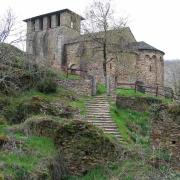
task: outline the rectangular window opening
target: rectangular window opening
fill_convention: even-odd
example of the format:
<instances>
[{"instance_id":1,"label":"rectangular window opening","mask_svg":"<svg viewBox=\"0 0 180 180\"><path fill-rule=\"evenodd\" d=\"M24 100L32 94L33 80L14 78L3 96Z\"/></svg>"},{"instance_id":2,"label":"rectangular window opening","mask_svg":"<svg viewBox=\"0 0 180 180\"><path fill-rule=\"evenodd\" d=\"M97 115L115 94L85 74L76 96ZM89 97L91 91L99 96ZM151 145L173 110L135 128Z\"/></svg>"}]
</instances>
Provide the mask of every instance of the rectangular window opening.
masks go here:
<instances>
[{"instance_id":1,"label":"rectangular window opening","mask_svg":"<svg viewBox=\"0 0 180 180\"><path fill-rule=\"evenodd\" d=\"M56 26L60 26L60 14L57 14L56 17Z\"/></svg>"},{"instance_id":2,"label":"rectangular window opening","mask_svg":"<svg viewBox=\"0 0 180 180\"><path fill-rule=\"evenodd\" d=\"M48 16L47 21L47 27L48 29L51 28L51 16Z\"/></svg>"},{"instance_id":3,"label":"rectangular window opening","mask_svg":"<svg viewBox=\"0 0 180 180\"><path fill-rule=\"evenodd\" d=\"M35 31L35 20L31 20L32 31Z\"/></svg>"},{"instance_id":4,"label":"rectangular window opening","mask_svg":"<svg viewBox=\"0 0 180 180\"><path fill-rule=\"evenodd\" d=\"M40 18L39 21L39 30L43 30L43 18Z\"/></svg>"}]
</instances>

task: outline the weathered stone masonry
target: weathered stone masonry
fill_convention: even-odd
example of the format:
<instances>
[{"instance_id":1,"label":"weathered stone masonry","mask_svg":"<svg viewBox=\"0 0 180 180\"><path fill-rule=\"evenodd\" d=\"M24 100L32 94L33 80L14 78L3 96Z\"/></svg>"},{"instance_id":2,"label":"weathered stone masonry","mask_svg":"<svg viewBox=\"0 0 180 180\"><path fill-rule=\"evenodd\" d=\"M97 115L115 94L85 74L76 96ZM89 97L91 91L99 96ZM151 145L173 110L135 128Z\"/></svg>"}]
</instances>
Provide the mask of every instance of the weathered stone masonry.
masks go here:
<instances>
[{"instance_id":1,"label":"weathered stone masonry","mask_svg":"<svg viewBox=\"0 0 180 180\"><path fill-rule=\"evenodd\" d=\"M168 150L171 155L171 162L174 168L180 171L180 123L180 105L176 104L176 105L167 106L163 105L156 106L154 109L152 119L152 135L151 133L152 139L152 143L156 149L163 149Z\"/></svg>"},{"instance_id":2,"label":"weathered stone masonry","mask_svg":"<svg viewBox=\"0 0 180 180\"><path fill-rule=\"evenodd\" d=\"M78 73L84 77L96 76L97 82L104 82L103 65L102 67L103 57L103 53L101 48L98 48L98 44L94 42L85 35L81 35L81 22L84 18L67 9L58 11L34 17L24 20L27 24L27 53L33 56L36 62L46 64L60 70L63 70L64 66L69 68L80 69L87 72L86 74L78 72ZM145 84L154 85L164 85L164 62L163 58L164 52L155 48L144 42L137 42L129 27L121 29L121 33L114 33L117 34L114 38L110 37L109 41L116 41L121 38L123 42L120 46L123 51L117 55L119 60L117 63L113 60L107 64L107 71L111 79L115 79L119 82L133 82L137 80L143 81ZM108 54L108 59L114 58L114 54ZM118 41L118 43L122 43Z\"/></svg>"}]
</instances>

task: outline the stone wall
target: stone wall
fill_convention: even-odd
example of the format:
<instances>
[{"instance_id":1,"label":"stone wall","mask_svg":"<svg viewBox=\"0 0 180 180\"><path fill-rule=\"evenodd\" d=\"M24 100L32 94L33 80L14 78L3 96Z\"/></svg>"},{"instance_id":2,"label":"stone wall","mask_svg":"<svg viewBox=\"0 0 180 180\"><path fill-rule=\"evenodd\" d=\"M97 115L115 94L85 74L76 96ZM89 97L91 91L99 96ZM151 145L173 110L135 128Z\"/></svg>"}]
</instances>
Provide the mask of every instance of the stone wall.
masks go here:
<instances>
[{"instance_id":1,"label":"stone wall","mask_svg":"<svg viewBox=\"0 0 180 180\"><path fill-rule=\"evenodd\" d=\"M137 79L144 82L145 84L152 85L158 85L156 84L163 86L164 84L164 63L163 56L160 52L152 51L145 51L145 50L140 52L138 57L136 66L137 68Z\"/></svg>"},{"instance_id":2,"label":"stone wall","mask_svg":"<svg viewBox=\"0 0 180 180\"><path fill-rule=\"evenodd\" d=\"M123 108L127 108L140 112L148 111L151 105L154 104L159 104L163 101L150 97L126 97L118 95L117 95L116 99L116 103L117 107Z\"/></svg>"},{"instance_id":3,"label":"stone wall","mask_svg":"<svg viewBox=\"0 0 180 180\"><path fill-rule=\"evenodd\" d=\"M144 84L153 86L157 85L164 86L164 63L163 56L160 52L152 51L133 52L135 53L129 52L119 53L117 62L113 54L108 54L108 61L113 58L107 65L107 73L109 77L116 78L117 82L121 83L126 82L134 82L138 80L144 82ZM87 74L96 77L97 82L102 83L104 82L103 65L102 67L103 59L103 53L102 48L97 48L98 44L91 42L87 42L83 44L82 42L75 42L77 43L67 44L66 47L66 61L68 65L74 64L78 67L87 71ZM78 52L83 52L81 53Z\"/></svg>"},{"instance_id":4,"label":"stone wall","mask_svg":"<svg viewBox=\"0 0 180 180\"><path fill-rule=\"evenodd\" d=\"M28 54L33 55L34 59L38 64L42 63L48 66L59 69L60 70L63 63L64 57L64 44L71 39L80 36L80 27L81 17L73 13L68 12L64 12L62 13L57 13L50 15L46 15L37 17L27 20L27 33L26 50ZM56 19L59 18L59 20Z\"/></svg>"},{"instance_id":5,"label":"stone wall","mask_svg":"<svg viewBox=\"0 0 180 180\"><path fill-rule=\"evenodd\" d=\"M180 172L180 103L179 105L163 106L165 105L156 106L153 108L152 121L152 135L151 133L152 139L152 143L156 149L164 149L169 151L172 156L171 158L171 162L175 169L179 170Z\"/></svg>"},{"instance_id":6,"label":"stone wall","mask_svg":"<svg viewBox=\"0 0 180 180\"><path fill-rule=\"evenodd\" d=\"M78 94L79 95L87 96L91 96L92 92L92 80L87 80L88 79L84 80L60 80L58 81L59 85L64 87L64 88L72 91Z\"/></svg>"}]
</instances>

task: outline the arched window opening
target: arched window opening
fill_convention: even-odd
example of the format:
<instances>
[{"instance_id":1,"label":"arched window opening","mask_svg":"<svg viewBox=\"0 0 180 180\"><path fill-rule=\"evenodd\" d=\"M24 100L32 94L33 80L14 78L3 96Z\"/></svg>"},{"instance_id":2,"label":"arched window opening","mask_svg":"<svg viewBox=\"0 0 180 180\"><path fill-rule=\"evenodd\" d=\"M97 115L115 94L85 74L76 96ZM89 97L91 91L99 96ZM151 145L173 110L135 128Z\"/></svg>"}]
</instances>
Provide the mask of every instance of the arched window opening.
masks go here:
<instances>
[{"instance_id":1,"label":"arched window opening","mask_svg":"<svg viewBox=\"0 0 180 180\"><path fill-rule=\"evenodd\" d=\"M76 74L77 66L76 64L72 64L71 66L70 64L70 68L71 74Z\"/></svg>"},{"instance_id":2,"label":"arched window opening","mask_svg":"<svg viewBox=\"0 0 180 180\"><path fill-rule=\"evenodd\" d=\"M109 67L111 71L112 68L112 64L110 62Z\"/></svg>"}]
</instances>

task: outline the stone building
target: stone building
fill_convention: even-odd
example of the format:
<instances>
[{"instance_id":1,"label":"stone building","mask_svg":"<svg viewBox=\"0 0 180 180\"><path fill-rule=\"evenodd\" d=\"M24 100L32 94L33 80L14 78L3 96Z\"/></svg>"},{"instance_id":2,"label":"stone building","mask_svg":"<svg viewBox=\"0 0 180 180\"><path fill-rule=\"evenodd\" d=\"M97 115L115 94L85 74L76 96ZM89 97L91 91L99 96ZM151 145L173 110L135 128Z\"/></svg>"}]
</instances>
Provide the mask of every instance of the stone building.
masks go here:
<instances>
[{"instance_id":1,"label":"stone building","mask_svg":"<svg viewBox=\"0 0 180 180\"><path fill-rule=\"evenodd\" d=\"M103 61L103 55L102 50L99 45L86 35L81 35L81 22L84 18L68 9L63 9L63 10L41 15L24 20L27 24L27 53L33 56L37 62L45 63L61 71L66 67L71 69L72 73L76 73L76 69L83 70L78 72L85 77L95 76L98 82L103 82L104 80L102 61ZM115 54L108 54L109 63L107 65L107 69L108 75L120 82L133 82L137 80L143 81L146 84L154 85L158 84L163 86L164 80L164 62L163 58L164 52L155 48L144 42L137 42L129 27L118 30L122 33L118 33L114 38L110 37L109 40L119 43L119 52ZM118 38L121 41L117 41Z\"/></svg>"}]
</instances>

